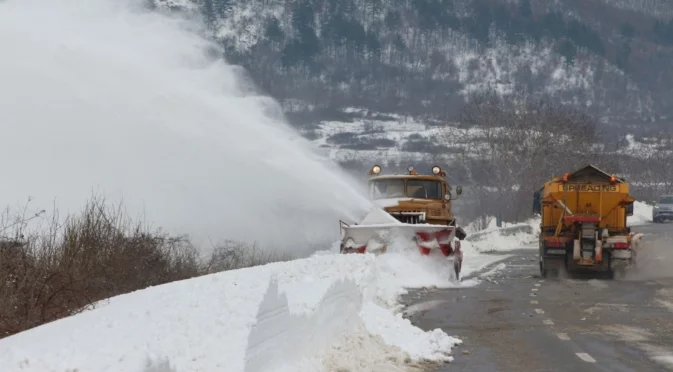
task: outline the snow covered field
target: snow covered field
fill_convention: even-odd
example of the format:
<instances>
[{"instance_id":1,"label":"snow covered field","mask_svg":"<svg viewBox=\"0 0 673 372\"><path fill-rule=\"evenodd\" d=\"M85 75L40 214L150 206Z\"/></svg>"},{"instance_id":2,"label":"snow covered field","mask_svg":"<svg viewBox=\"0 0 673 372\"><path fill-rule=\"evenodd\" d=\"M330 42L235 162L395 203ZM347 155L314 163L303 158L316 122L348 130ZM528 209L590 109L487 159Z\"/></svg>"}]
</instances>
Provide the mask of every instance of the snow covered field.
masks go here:
<instances>
[{"instance_id":1,"label":"snow covered field","mask_svg":"<svg viewBox=\"0 0 673 372\"><path fill-rule=\"evenodd\" d=\"M94 309L0 340L0 371L137 371L141 372L228 371L370 371L374 370L413 371L422 361L450 362L452 348L463 341L438 329L426 333L402 317L403 307L397 299L410 288L431 287L445 288L474 286L480 282L479 271L510 256L483 254L488 251L534 248L536 219L521 224L504 224L504 230L489 226L477 241L463 241L464 259L462 277L470 277L458 284L448 282L448 262L436 256L420 256L417 250L394 243L386 255L340 255L336 245L308 258L225 272L150 288L103 301ZM644 223L652 206L638 202L629 223ZM519 225L528 225L524 232L507 235L501 232ZM502 265L495 265L493 270L502 269Z\"/></svg>"},{"instance_id":2,"label":"snow covered field","mask_svg":"<svg viewBox=\"0 0 673 372\"><path fill-rule=\"evenodd\" d=\"M495 218L492 216L487 227L476 231L472 224L465 226L468 233L468 238L473 246L481 253L488 252L506 251L525 248L537 249L538 245L538 235L540 231L540 217L535 217L520 223L512 223L502 222L502 228L497 227ZM633 226L644 225L652 222L652 212L653 206L643 202L637 201L634 204L634 211L633 215L627 217L627 226Z\"/></svg>"},{"instance_id":3,"label":"snow covered field","mask_svg":"<svg viewBox=\"0 0 673 372\"><path fill-rule=\"evenodd\" d=\"M94 309L0 340L0 371L214 371L333 371L410 370L420 361L451 361L451 348L462 342L440 330L424 332L402 317L397 297L411 287L434 286L448 288L456 285L448 281L449 266L445 260L420 256L416 250L398 249L384 255L342 255L326 250L304 259L226 272L168 284L122 295L101 303ZM480 255L478 247L464 241L463 277L507 257ZM462 281L458 286L472 286L479 282L478 277Z\"/></svg>"},{"instance_id":4,"label":"snow covered field","mask_svg":"<svg viewBox=\"0 0 673 372\"><path fill-rule=\"evenodd\" d=\"M401 158L412 160L421 160L430 155L441 156L447 161L455 160L478 149L472 146L487 148L486 143L481 140L486 137L483 128L458 129L457 123L443 123L439 125L418 119L390 113L372 112L358 108L348 108L343 110L345 114L354 116L350 121L335 121L325 120L320 122L314 132L309 134L314 137L313 143L321 148L322 152L332 159L338 161L359 160L376 163L385 163L389 161L397 161ZM655 144L640 142L633 134L625 135L626 146L613 152L616 154L646 157L657 151L664 151ZM290 105L286 109L291 110L296 108ZM645 138L644 140L651 142L655 139ZM601 149L605 153L611 153L606 149ZM298 108L307 106L297 104Z\"/></svg>"}]
</instances>

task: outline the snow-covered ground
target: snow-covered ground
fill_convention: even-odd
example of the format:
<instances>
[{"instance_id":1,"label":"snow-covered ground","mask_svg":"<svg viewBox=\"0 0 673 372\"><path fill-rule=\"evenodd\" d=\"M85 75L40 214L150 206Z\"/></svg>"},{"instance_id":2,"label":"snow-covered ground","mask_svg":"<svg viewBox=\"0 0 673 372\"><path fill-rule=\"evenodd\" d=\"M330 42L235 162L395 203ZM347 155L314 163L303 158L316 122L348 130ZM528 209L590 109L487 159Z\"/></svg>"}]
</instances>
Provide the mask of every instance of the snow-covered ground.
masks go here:
<instances>
[{"instance_id":1,"label":"snow-covered ground","mask_svg":"<svg viewBox=\"0 0 673 372\"><path fill-rule=\"evenodd\" d=\"M463 342L439 329L426 332L414 326L402 316L404 308L397 299L411 288L436 286L440 288L469 287L478 284L488 266L497 271L504 267L496 262L506 259L508 255L488 255L486 251L533 247L539 227L539 220L533 219L520 224L504 224L503 228L488 225L478 240L462 242L464 257L462 277L472 277L458 284L449 282L449 263L439 255L421 256L416 249L396 243L383 255L339 255L337 245L303 259L220 273L163 285L115 297L99 304L94 309L0 340L0 371L137 371L141 372L228 371L370 371L374 370L409 371L422 362L434 361L438 362L451 361L452 348ZM629 223L645 223L652 207L638 201ZM526 226L520 231L509 235L502 232Z\"/></svg>"},{"instance_id":2,"label":"snow-covered ground","mask_svg":"<svg viewBox=\"0 0 673 372\"><path fill-rule=\"evenodd\" d=\"M509 251L509 250L526 248L537 249L538 239L538 235L540 231L540 218L532 218L521 223L512 223L502 222L502 228L497 227L495 218L491 218L487 227L478 231L476 231L472 224L466 226L466 231L474 236L468 237L479 252Z\"/></svg>"},{"instance_id":3,"label":"snow-covered ground","mask_svg":"<svg viewBox=\"0 0 673 372\"><path fill-rule=\"evenodd\" d=\"M437 146L445 143L445 136L450 133L451 128L432 127L421 121L415 119L394 114L374 114L375 116L354 119L350 122L332 121L322 121L313 135L317 137L313 142L330 158L339 161L343 161L351 159L362 159L383 164L405 157L412 159L422 159L429 152L421 150L430 149L426 146ZM360 109L351 108L343 111L347 113L358 116L366 116L367 113ZM452 151L459 152L461 148L461 144L455 143ZM415 144L425 144L425 146L412 146ZM360 145L353 149L352 145ZM368 145L368 149L361 146Z\"/></svg>"},{"instance_id":4,"label":"snow-covered ground","mask_svg":"<svg viewBox=\"0 0 673 372\"><path fill-rule=\"evenodd\" d=\"M438 125L423 120L390 113L371 112L361 108L347 108L342 111L352 117L350 121L321 121L311 133L303 133L314 137L313 142L329 157L338 161L361 160L385 164L389 161L397 161L401 158L412 160L419 160L431 154L435 156L439 153L448 161L477 150L488 148L481 138L487 138L483 129L475 128L463 129L458 127L457 123L442 123ZM640 142L632 133L625 136L626 146L615 151L615 154L623 154L639 157L647 157L655 151L665 151L653 138L644 138L648 143ZM285 102L285 110L305 109L308 104L290 104ZM602 149L606 154L609 150Z\"/></svg>"},{"instance_id":5,"label":"snow-covered ground","mask_svg":"<svg viewBox=\"0 0 673 372\"><path fill-rule=\"evenodd\" d=\"M469 224L465 228L468 233L468 238L472 242L465 242L472 245L479 253L487 252L506 251L525 248L537 249L538 243L538 235L540 231L540 217L535 217L520 223L513 223L503 222L501 229L496 226L496 219L492 217L485 228L481 229L475 228L476 223ZM627 226L633 226L647 224L652 222L652 212L653 206L644 202L636 201L634 204L634 210L633 215L627 217Z\"/></svg>"},{"instance_id":6,"label":"snow-covered ground","mask_svg":"<svg viewBox=\"0 0 673 372\"><path fill-rule=\"evenodd\" d=\"M646 224L652 222L652 218L653 206L644 202L636 201L634 204L634 211L632 216L627 216L627 226L634 226Z\"/></svg>"},{"instance_id":7,"label":"snow-covered ground","mask_svg":"<svg viewBox=\"0 0 673 372\"><path fill-rule=\"evenodd\" d=\"M439 256L421 256L416 249L395 248L385 255L338 255L331 248L304 259L220 273L167 284L115 297L91 310L23 332L0 341L0 371L193 371L368 371L377 370L404 371L420 361L451 361L451 348L463 342L438 329L425 333L402 317L398 296L415 287L435 286L444 288L473 286L479 282L478 277L455 284L448 281L450 265ZM463 241L464 263L462 275L466 276L507 257L483 255L477 244Z\"/></svg>"}]
</instances>

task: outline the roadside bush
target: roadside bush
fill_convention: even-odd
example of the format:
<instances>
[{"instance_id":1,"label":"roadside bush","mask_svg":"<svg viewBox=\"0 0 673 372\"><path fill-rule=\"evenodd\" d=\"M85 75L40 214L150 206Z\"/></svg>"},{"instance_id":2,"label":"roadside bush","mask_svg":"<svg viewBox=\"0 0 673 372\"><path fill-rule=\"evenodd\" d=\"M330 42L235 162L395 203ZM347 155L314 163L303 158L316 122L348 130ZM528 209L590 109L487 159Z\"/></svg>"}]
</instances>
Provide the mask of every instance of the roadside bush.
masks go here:
<instances>
[{"instance_id":1,"label":"roadside bush","mask_svg":"<svg viewBox=\"0 0 673 372\"><path fill-rule=\"evenodd\" d=\"M68 217L59 225L58 218L46 219L43 211L27 218L25 211L13 213L7 209L0 225L0 338L8 336L91 308L99 301L118 295L149 287L220 271L248 267L291 258L265 252L255 246L251 248L241 243L215 247L210 258L203 260L186 236L171 236L158 230L152 232L143 224L134 222L125 215L121 207L112 208L102 199L93 197L80 214ZM29 231L28 225L38 225Z\"/></svg>"}]
</instances>

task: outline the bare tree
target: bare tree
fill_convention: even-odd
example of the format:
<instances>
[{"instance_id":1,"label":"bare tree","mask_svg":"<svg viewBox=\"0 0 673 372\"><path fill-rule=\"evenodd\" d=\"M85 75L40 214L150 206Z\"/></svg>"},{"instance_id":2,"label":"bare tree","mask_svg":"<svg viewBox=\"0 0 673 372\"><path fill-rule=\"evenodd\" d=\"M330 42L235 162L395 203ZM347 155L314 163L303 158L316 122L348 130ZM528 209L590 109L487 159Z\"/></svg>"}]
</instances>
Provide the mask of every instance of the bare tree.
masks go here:
<instances>
[{"instance_id":1,"label":"bare tree","mask_svg":"<svg viewBox=\"0 0 673 372\"><path fill-rule=\"evenodd\" d=\"M478 202L476 206L486 213L499 214L510 220L519 220L530 215L531 196L550 176L579 167L585 163L598 164L602 162L597 146L598 122L594 117L576 109L558 104L548 98L536 98L523 95L502 96L493 91L472 96L462 111L460 119L461 134L460 139L465 145L461 160L469 178L467 182ZM454 130L450 135L456 137Z\"/></svg>"}]
</instances>

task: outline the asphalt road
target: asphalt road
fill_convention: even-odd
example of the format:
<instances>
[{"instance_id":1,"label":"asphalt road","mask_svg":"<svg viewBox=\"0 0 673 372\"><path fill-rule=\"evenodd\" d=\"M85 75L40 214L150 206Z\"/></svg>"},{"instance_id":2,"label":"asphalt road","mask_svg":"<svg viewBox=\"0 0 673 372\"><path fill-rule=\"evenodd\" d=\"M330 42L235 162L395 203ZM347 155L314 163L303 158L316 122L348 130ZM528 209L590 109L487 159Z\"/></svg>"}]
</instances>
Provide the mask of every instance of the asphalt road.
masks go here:
<instances>
[{"instance_id":1,"label":"asphalt road","mask_svg":"<svg viewBox=\"0 0 673 372\"><path fill-rule=\"evenodd\" d=\"M568 371L644 372L673 370L673 224L653 224L632 229L645 234L637 271L620 280L593 279L589 278L575 279L560 278L543 280L539 275L536 250L524 250L513 252L514 256L505 260L506 267L489 277L476 287L455 289L420 290L411 292L404 298L408 312L407 317L416 325L426 330L441 328L447 333L463 340L463 344L454 349L454 361L428 370L433 371L507 372Z\"/></svg>"}]
</instances>

